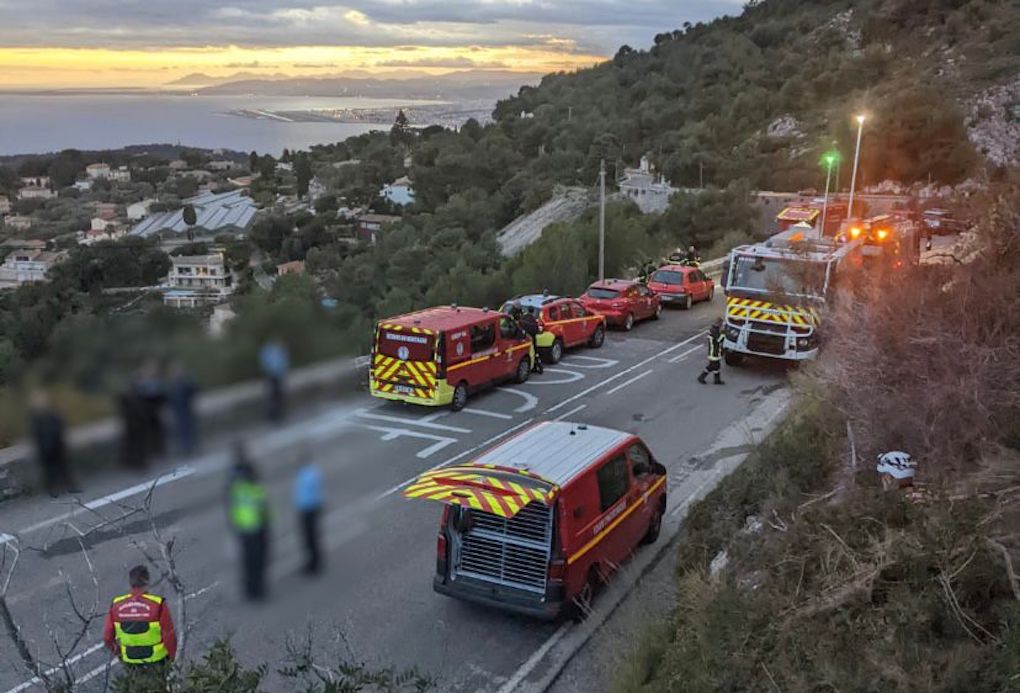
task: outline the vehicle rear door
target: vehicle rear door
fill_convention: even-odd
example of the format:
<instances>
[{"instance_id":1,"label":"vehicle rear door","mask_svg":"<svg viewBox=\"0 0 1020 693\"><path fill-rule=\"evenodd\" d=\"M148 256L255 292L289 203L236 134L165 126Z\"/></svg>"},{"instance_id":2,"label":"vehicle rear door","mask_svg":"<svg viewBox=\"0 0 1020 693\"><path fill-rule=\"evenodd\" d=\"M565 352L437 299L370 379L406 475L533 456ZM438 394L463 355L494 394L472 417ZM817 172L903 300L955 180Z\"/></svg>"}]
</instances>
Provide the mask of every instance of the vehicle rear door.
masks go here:
<instances>
[{"instance_id":1,"label":"vehicle rear door","mask_svg":"<svg viewBox=\"0 0 1020 693\"><path fill-rule=\"evenodd\" d=\"M458 372L463 374L472 388L500 378L503 367L498 358L497 320L491 319L473 325L469 328L471 344L471 359L465 367Z\"/></svg>"},{"instance_id":2,"label":"vehicle rear door","mask_svg":"<svg viewBox=\"0 0 1020 693\"><path fill-rule=\"evenodd\" d=\"M627 519L626 514L633 503L632 487L629 464L623 451L617 451L595 471L598 489L600 517L594 524L592 530L594 538L598 539L596 549L600 563L604 565L619 565L632 551L632 543L624 527Z\"/></svg>"},{"instance_id":3,"label":"vehicle rear door","mask_svg":"<svg viewBox=\"0 0 1020 693\"><path fill-rule=\"evenodd\" d=\"M647 532L651 518L656 511L659 495L658 490L665 482L666 469L655 462L647 447L641 441L634 441L628 445L626 452L632 480L631 497L633 506L639 506L629 515L626 529L632 549L640 542Z\"/></svg>"}]
</instances>

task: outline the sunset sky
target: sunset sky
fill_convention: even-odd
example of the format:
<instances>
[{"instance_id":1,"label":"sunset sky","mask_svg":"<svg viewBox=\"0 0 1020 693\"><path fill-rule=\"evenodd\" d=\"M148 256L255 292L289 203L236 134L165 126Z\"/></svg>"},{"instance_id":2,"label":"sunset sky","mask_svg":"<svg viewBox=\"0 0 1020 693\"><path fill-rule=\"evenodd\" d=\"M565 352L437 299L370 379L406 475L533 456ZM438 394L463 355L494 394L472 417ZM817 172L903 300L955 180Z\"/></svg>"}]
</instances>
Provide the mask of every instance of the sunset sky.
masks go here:
<instances>
[{"instance_id":1,"label":"sunset sky","mask_svg":"<svg viewBox=\"0 0 1020 693\"><path fill-rule=\"evenodd\" d=\"M341 5L307 0L0 0L0 87L37 88L121 86L159 86L194 71L219 77L241 71L254 74L325 75L364 70L376 73L418 71L438 72L470 68L544 72L588 66L613 54L622 43L646 48L656 33L676 28L686 21L701 21L740 11L742 0L345 0Z\"/></svg>"}]
</instances>

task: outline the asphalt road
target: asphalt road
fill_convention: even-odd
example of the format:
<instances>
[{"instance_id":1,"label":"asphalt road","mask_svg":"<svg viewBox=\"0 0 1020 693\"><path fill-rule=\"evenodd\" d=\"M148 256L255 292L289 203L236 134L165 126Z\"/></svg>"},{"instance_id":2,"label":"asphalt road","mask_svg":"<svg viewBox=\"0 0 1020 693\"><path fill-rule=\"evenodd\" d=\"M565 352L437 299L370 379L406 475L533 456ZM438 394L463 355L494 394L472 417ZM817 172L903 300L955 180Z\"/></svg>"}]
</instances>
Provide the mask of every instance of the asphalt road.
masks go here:
<instances>
[{"instance_id":1,"label":"asphalt road","mask_svg":"<svg viewBox=\"0 0 1020 693\"><path fill-rule=\"evenodd\" d=\"M0 543L10 534L37 550L23 550L10 590L12 610L36 650L50 663L55 663L54 637L65 646L76 627L68 602L68 586L86 609L97 595L102 613L112 596L124 592L126 569L142 560L141 546L153 549L152 523L164 537L175 537L179 572L188 592L189 654L194 654L218 637L229 636L245 663L269 662L274 670L285 659L289 642L315 632L319 651L343 654L378 665L415 666L439 679L441 691L502 691L561 628L442 597L431 591L439 505L402 499L399 487L427 468L469 459L473 453L533 421L557 418L624 429L642 436L669 471L671 485L707 462L696 459L724 430L745 419L764 395L785 383L783 368L724 369L725 386L699 385L694 379L705 361L704 330L721 312L721 293L712 305L697 305L691 312L667 311L660 321L640 324L629 334L613 332L602 349L577 349L525 385L513 385L473 397L464 412L437 411L380 402L366 395L318 409L276 430L253 434L250 443L269 487L274 510L270 602L251 608L239 599L236 549L226 529L223 503L225 450L213 448L208 454L158 478L150 519L137 511L152 480L111 476L82 497L88 508L36 497L0 505ZM323 526L328 552L326 574L312 581L299 574L300 550L289 496L297 448L308 446L324 472L329 501ZM102 621L95 622L73 652L76 678L93 677L84 689L98 688L107 658L99 645ZM6 639L0 639L0 693L16 691L31 679ZM274 674L267 685L273 690L287 690ZM98 591L92 581L82 547L94 567ZM181 621L181 603L173 602L175 616ZM153 588L170 597L169 584Z\"/></svg>"}]
</instances>

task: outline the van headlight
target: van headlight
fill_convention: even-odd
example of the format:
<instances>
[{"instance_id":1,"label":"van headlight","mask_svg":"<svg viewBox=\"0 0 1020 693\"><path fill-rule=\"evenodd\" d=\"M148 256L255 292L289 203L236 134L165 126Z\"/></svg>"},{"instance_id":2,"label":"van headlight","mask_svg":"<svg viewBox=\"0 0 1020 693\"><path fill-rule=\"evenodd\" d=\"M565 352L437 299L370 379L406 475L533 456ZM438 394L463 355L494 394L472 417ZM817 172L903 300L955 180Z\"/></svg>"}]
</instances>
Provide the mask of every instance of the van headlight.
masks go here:
<instances>
[{"instance_id":1,"label":"van headlight","mask_svg":"<svg viewBox=\"0 0 1020 693\"><path fill-rule=\"evenodd\" d=\"M804 350L808 350L813 348L812 339L809 337L801 337L797 339L797 345L798 349Z\"/></svg>"},{"instance_id":2,"label":"van headlight","mask_svg":"<svg viewBox=\"0 0 1020 693\"><path fill-rule=\"evenodd\" d=\"M731 341L736 341L739 336L739 329L733 326L727 325L724 330L725 337Z\"/></svg>"}]
</instances>

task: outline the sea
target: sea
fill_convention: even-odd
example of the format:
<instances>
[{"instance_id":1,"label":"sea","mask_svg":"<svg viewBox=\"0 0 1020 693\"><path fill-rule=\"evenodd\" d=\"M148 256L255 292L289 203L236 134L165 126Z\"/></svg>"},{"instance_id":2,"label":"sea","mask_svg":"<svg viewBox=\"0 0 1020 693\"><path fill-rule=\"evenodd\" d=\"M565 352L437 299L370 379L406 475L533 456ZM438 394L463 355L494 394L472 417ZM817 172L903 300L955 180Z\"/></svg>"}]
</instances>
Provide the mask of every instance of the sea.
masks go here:
<instances>
[{"instance_id":1,"label":"sea","mask_svg":"<svg viewBox=\"0 0 1020 693\"><path fill-rule=\"evenodd\" d=\"M0 155L44 153L70 148L85 150L114 149L130 145L173 144L212 149L219 148L279 156L283 149L305 149L314 144L332 143L373 130L389 129L390 123L286 122L273 118L259 119L229 114L240 111L298 111L348 109L380 109L439 103L429 101L350 97L219 96L160 93L52 93L46 94L0 93Z\"/></svg>"}]
</instances>

